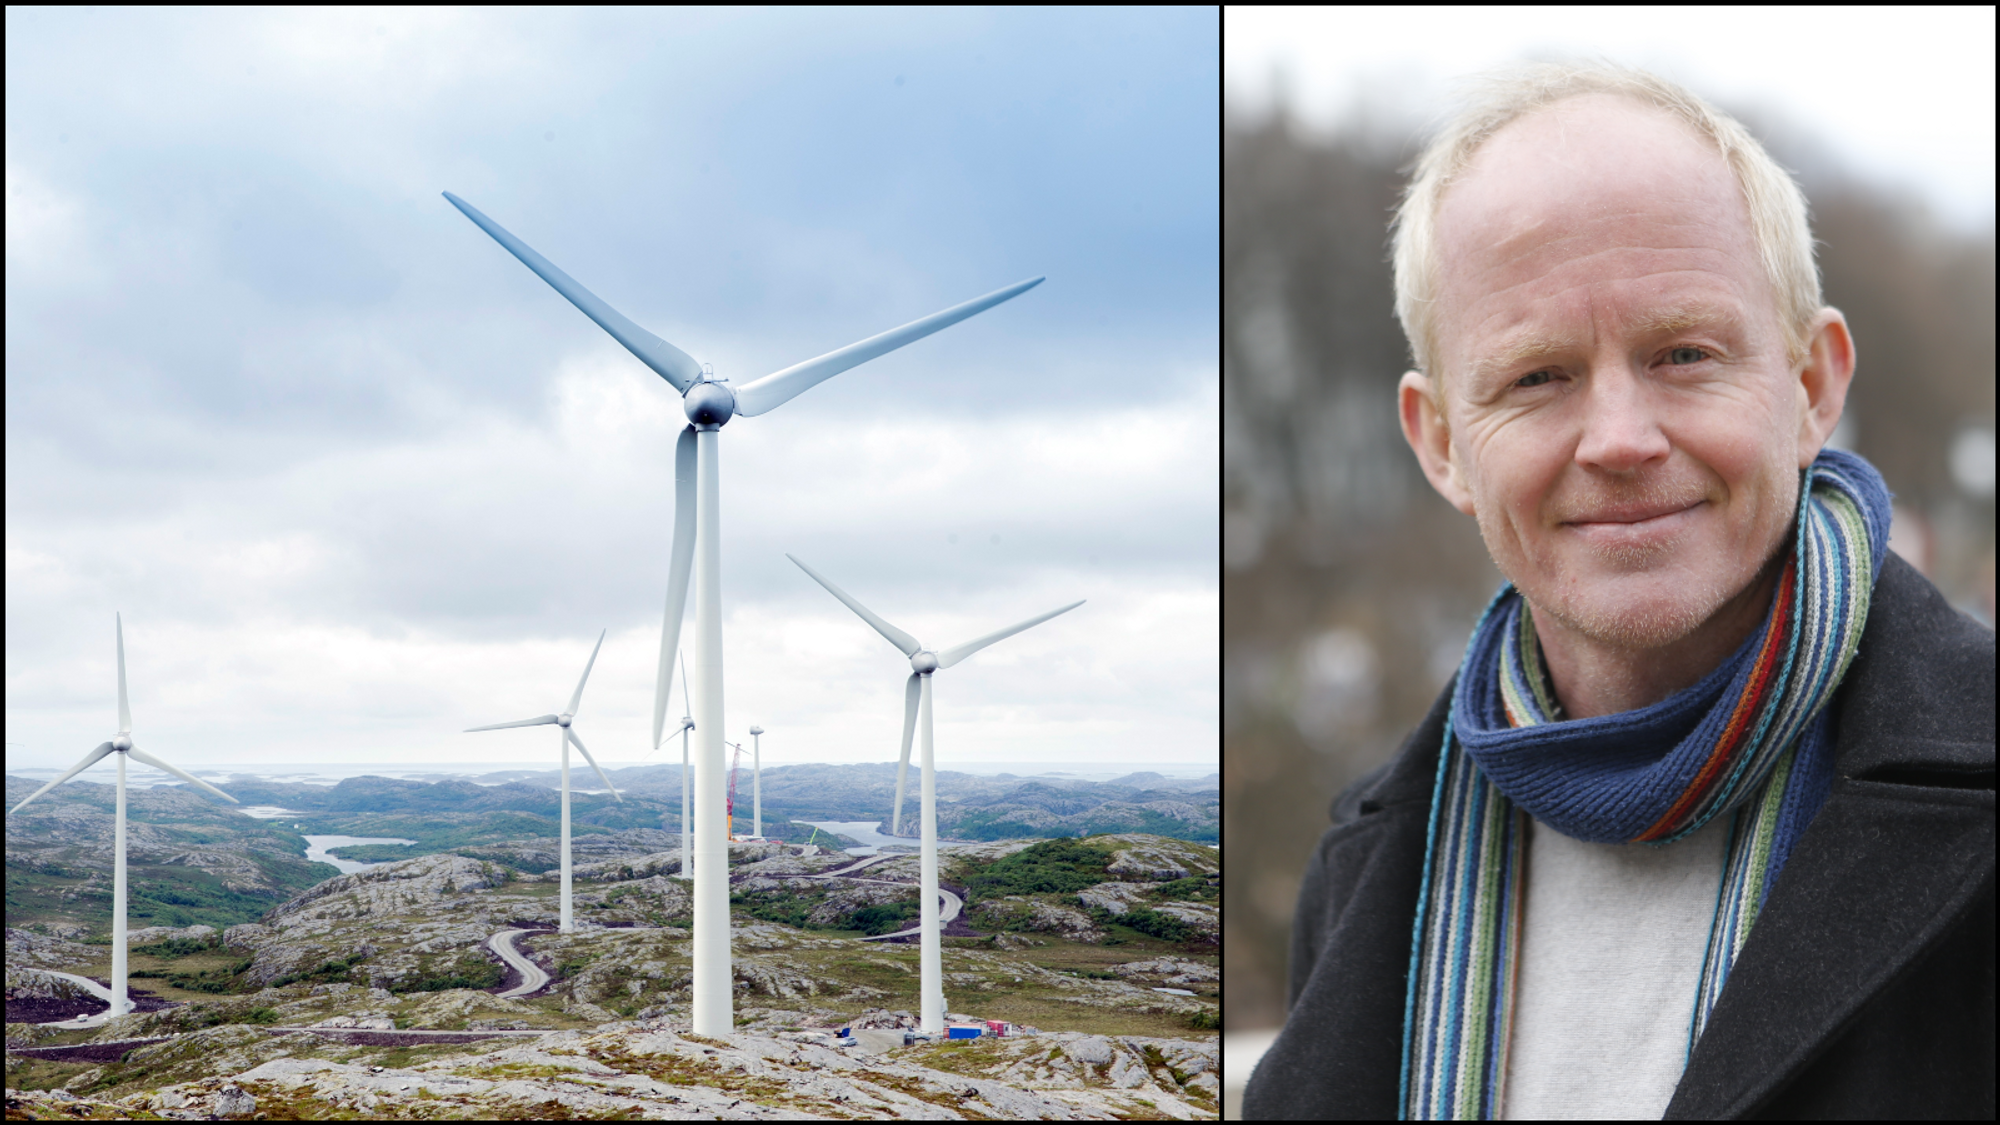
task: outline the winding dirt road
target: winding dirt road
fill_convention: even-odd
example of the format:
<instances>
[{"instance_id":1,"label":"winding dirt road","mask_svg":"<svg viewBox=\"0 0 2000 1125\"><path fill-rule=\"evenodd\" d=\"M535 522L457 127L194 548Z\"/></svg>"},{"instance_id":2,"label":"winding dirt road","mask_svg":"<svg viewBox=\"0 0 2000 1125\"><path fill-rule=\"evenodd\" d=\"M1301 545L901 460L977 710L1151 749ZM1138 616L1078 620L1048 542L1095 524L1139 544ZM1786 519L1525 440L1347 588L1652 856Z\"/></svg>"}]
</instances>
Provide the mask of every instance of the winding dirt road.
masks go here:
<instances>
[{"instance_id":1,"label":"winding dirt road","mask_svg":"<svg viewBox=\"0 0 2000 1125\"><path fill-rule=\"evenodd\" d=\"M497 995L501 998L513 998L528 995L540 990L549 984L549 975L531 960L517 951L512 943L517 936L534 931L519 929L511 929L497 933L487 940L489 948L507 964L521 974L523 983L510 990Z\"/></svg>"},{"instance_id":2,"label":"winding dirt road","mask_svg":"<svg viewBox=\"0 0 2000 1125\"><path fill-rule=\"evenodd\" d=\"M48 970L37 970L48 975L62 979L83 987L95 998L109 1005L112 999L110 988L86 977ZM93 1015L79 1016L68 1020L58 1021L43 1025L66 1029L76 1029L98 1027L110 1021L113 1017L112 1009L108 1005L106 1011Z\"/></svg>"}]
</instances>

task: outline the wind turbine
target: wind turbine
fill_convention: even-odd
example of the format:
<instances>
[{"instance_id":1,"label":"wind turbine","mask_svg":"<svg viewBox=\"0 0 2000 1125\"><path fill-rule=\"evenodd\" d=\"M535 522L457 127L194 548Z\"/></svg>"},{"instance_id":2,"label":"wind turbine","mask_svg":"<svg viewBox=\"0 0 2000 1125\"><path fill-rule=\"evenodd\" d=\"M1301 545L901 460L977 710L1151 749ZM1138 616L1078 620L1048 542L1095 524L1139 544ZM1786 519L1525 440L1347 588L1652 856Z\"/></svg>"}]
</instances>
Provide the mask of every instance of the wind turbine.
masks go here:
<instances>
[{"instance_id":1,"label":"wind turbine","mask_svg":"<svg viewBox=\"0 0 2000 1125\"><path fill-rule=\"evenodd\" d=\"M898 778L897 804L898 824L903 795L902 780L908 764L913 727L921 727L921 822L921 1024L926 1033L942 1034L945 1004L941 982L941 934L939 924L931 677L937 670L948 668L984 648L1084 604L1081 600L940 652L925 649L917 639L881 618L795 556L787 553L787 557L911 659L913 671L906 683L906 711Z\"/></svg>"},{"instance_id":2,"label":"wind turbine","mask_svg":"<svg viewBox=\"0 0 2000 1125\"><path fill-rule=\"evenodd\" d=\"M560 933L573 933L571 893L572 879L569 748L572 743L583 755L617 800L622 804L622 798L609 778L595 761L572 728L572 722L580 706L580 699L605 634L603 630L564 713L467 729L466 733L551 724L559 727L561 754L561 824Z\"/></svg>"},{"instance_id":3,"label":"wind turbine","mask_svg":"<svg viewBox=\"0 0 2000 1125\"><path fill-rule=\"evenodd\" d=\"M115 808L113 924L110 1017L120 1016L131 1010L127 981L126 757L184 779L234 803L241 803L223 791L160 759L135 748L130 737L132 722L128 703L122 633L122 615L115 615L117 636L119 732L113 740L100 744L67 772L53 780L10 810L11 814L110 754L117 754L117 783Z\"/></svg>"},{"instance_id":4,"label":"wind turbine","mask_svg":"<svg viewBox=\"0 0 2000 1125\"><path fill-rule=\"evenodd\" d=\"M690 802L690 786L689 731L693 730L695 725L691 715L684 714L678 731L683 741L683 755L681 774L681 825L682 847L679 877L686 881L692 881L691 859L692 855L693 827ZM684 704L691 709L692 704L688 695L685 665L683 660L682 669Z\"/></svg>"},{"instance_id":5,"label":"wind turbine","mask_svg":"<svg viewBox=\"0 0 2000 1125\"><path fill-rule=\"evenodd\" d=\"M691 882L692 826L690 803L688 733L695 725L691 716L685 715L674 732L668 732L667 738L678 732L683 739L683 758L680 772L682 794L680 821L681 844L680 869L675 877ZM682 671L684 702L688 699L684 658ZM657 745L648 754L657 750Z\"/></svg>"},{"instance_id":6,"label":"wind turbine","mask_svg":"<svg viewBox=\"0 0 2000 1125\"><path fill-rule=\"evenodd\" d=\"M724 802L724 716L720 589L719 431L733 416L758 416L774 409L828 378L989 309L1041 283L1042 276L1022 281L732 388L726 380L711 380L692 356L633 323L468 203L446 191L445 198L681 394L689 423L677 440L675 525L654 708L653 737L656 749L663 737L672 663L687 598L690 565L695 589L696 675L705 685L691 709L701 741L696 755L695 807L720 808ZM692 1032L723 1037L734 1032L725 826L698 817L693 902Z\"/></svg>"},{"instance_id":7,"label":"wind turbine","mask_svg":"<svg viewBox=\"0 0 2000 1125\"><path fill-rule=\"evenodd\" d=\"M763 838L761 827L761 770L760 737L764 730L759 726L753 725L750 729L753 739L753 836L759 839Z\"/></svg>"}]
</instances>

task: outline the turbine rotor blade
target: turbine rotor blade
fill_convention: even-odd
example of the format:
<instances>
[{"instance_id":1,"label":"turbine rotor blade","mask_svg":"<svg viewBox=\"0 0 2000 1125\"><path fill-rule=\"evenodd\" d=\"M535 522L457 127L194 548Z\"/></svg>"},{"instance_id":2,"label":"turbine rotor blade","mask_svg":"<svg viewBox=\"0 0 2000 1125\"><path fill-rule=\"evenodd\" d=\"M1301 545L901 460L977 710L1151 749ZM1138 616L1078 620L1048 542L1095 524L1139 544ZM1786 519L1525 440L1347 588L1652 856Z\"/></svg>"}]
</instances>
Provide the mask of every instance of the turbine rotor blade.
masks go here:
<instances>
[{"instance_id":1,"label":"turbine rotor blade","mask_svg":"<svg viewBox=\"0 0 2000 1125\"><path fill-rule=\"evenodd\" d=\"M146 753L134 747L126 752L134 760L172 774L201 787L233 803L239 803L237 799L211 784L196 777L156 757Z\"/></svg>"},{"instance_id":2,"label":"turbine rotor blade","mask_svg":"<svg viewBox=\"0 0 2000 1125\"><path fill-rule=\"evenodd\" d=\"M597 774L601 778L616 800L622 803L622 799L615 786L591 755L573 729L565 729L567 739L580 751Z\"/></svg>"},{"instance_id":3,"label":"turbine rotor blade","mask_svg":"<svg viewBox=\"0 0 2000 1125\"><path fill-rule=\"evenodd\" d=\"M896 797L892 823L892 834L900 834L900 816L904 803L907 773L921 691L921 675L913 672L906 682L906 712L901 742L901 750L898 769Z\"/></svg>"},{"instance_id":4,"label":"turbine rotor blade","mask_svg":"<svg viewBox=\"0 0 2000 1125\"><path fill-rule=\"evenodd\" d=\"M938 654L939 668L949 668L967 657L988 646L1084 604L1081 600L986 635Z\"/></svg>"},{"instance_id":5,"label":"turbine rotor blade","mask_svg":"<svg viewBox=\"0 0 2000 1125\"><path fill-rule=\"evenodd\" d=\"M573 718L578 712L581 695L602 644L605 635L608 630L603 630L576 688L567 711Z\"/></svg>"},{"instance_id":6,"label":"turbine rotor blade","mask_svg":"<svg viewBox=\"0 0 2000 1125\"><path fill-rule=\"evenodd\" d=\"M653 745L656 750L664 738L664 726L678 641L685 610L694 552L696 525L697 449L696 431L690 425L682 430L677 440L675 455L675 523L670 559L670 580L666 599L653 714ZM685 665L683 661L684 701L686 697Z\"/></svg>"},{"instance_id":7,"label":"turbine rotor blade","mask_svg":"<svg viewBox=\"0 0 2000 1125\"><path fill-rule=\"evenodd\" d=\"M108 741L101 744L85 755L82 760L68 771L45 785L8 811L10 815L63 782L76 775L114 751L112 744Z\"/></svg>"},{"instance_id":8,"label":"turbine rotor blade","mask_svg":"<svg viewBox=\"0 0 2000 1125\"><path fill-rule=\"evenodd\" d=\"M559 717L552 714L535 718L471 728L467 728L464 732L468 733L557 723Z\"/></svg>"},{"instance_id":9,"label":"turbine rotor blade","mask_svg":"<svg viewBox=\"0 0 2000 1125\"><path fill-rule=\"evenodd\" d=\"M481 212L450 192L442 193L447 200L645 364L682 393L700 379L700 366L688 354L629 320Z\"/></svg>"},{"instance_id":10,"label":"turbine rotor blade","mask_svg":"<svg viewBox=\"0 0 2000 1125\"><path fill-rule=\"evenodd\" d=\"M913 656L922 646L914 637L890 624L872 612L829 580L815 571L796 557L788 553L787 557L887 639L907 656Z\"/></svg>"},{"instance_id":11,"label":"turbine rotor blade","mask_svg":"<svg viewBox=\"0 0 2000 1125\"><path fill-rule=\"evenodd\" d=\"M118 695L120 730L120 735L129 735L131 728L131 721L127 691L124 652L122 637L122 614L116 616L117 628L118 686Z\"/></svg>"},{"instance_id":12,"label":"turbine rotor blade","mask_svg":"<svg viewBox=\"0 0 2000 1125\"><path fill-rule=\"evenodd\" d=\"M1038 285L1045 278L1035 277L954 306L763 377L735 389L737 415L755 416L772 410L828 378L950 326L1008 300Z\"/></svg>"}]
</instances>

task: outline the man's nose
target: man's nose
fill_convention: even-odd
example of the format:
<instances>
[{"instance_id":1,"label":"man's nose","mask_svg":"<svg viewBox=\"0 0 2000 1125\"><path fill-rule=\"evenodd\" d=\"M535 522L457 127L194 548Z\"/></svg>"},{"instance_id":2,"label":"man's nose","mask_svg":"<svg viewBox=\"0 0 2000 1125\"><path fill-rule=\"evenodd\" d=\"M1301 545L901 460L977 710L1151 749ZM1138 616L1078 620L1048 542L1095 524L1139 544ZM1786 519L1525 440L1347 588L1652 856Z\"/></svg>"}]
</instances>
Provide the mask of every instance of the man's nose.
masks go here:
<instances>
[{"instance_id":1,"label":"man's nose","mask_svg":"<svg viewBox=\"0 0 2000 1125\"><path fill-rule=\"evenodd\" d=\"M1579 465L1617 473L1633 472L1651 461L1665 459L1671 449L1660 423L1656 390L1643 377L1624 364L1594 368L1587 381L1580 406L1582 430L1574 458Z\"/></svg>"}]
</instances>

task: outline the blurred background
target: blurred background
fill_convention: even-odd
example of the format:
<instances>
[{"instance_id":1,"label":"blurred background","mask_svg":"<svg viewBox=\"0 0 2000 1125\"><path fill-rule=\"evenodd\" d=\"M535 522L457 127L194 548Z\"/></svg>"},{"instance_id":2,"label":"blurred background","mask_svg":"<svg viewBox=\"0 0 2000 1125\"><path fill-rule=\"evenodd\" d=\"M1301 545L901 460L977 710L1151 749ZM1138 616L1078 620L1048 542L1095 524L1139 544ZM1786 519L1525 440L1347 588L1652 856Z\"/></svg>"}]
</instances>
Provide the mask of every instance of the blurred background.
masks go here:
<instances>
[{"instance_id":1,"label":"blurred background","mask_svg":"<svg viewBox=\"0 0 2000 1125\"><path fill-rule=\"evenodd\" d=\"M1300 874L1337 791L1393 755L1455 669L1474 618L1500 582L1471 519L1454 511L1424 483L1397 427L1393 392L1410 356L1394 314L1386 227L1427 128L1450 103L1451 80L1504 62L1608 58L1677 80L1745 123L1806 189L1827 301L1847 314L1860 361L1836 443L1870 458L1897 496L1892 547L1929 575L1958 607L1991 624L1994 611L1994 9L1656 9L1227 9L1224 16L1224 831L1233 873L1225 888L1227 1084L1237 1084L1284 1018L1288 932Z\"/></svg>"}]
</instances>

